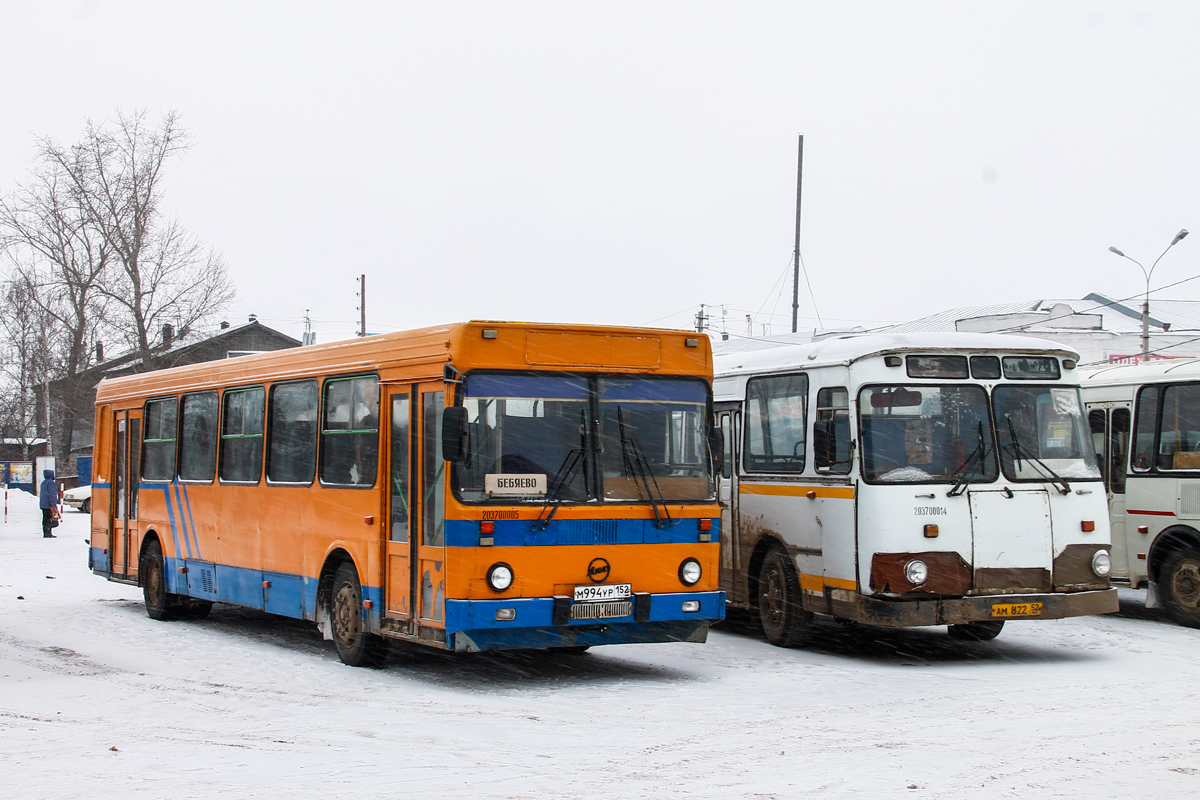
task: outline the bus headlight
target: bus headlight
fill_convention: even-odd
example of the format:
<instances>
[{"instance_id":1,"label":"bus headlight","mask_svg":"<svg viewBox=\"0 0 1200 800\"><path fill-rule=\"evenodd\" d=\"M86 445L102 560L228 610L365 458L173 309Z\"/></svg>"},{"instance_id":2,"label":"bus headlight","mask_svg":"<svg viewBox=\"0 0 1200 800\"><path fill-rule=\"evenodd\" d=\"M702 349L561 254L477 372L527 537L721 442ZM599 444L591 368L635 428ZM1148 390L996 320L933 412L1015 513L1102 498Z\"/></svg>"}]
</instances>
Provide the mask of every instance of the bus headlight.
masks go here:
<instances>
[{"instance_id":1,"label":"bus headlight","mask_svg":"<svg viewBox=\"0 0 1200 800\"><path fill-rule=\"evenodd\" d=\"M695 558L688 558L681 563L678 574L681 581L684 585L692 586L699 582L702 575L702 569L700 564Z\"/></svg>"},{"instance_id":2,"label":"bus headlight","mask_svg":"<svg viewBox=\"0 0 1200 800\"><path fill-rule=\"evenodd\" d=\"M1091 563L1092 570L1096 576L1103 578L1110 576L1112 566L1112 561L1110 556L1105 550L1099 550L1093 555Z\"/></svg>"},{"instance_id":3,"label":"bus headlight","mask_svg":"<svg viewBox=\"0 0 1200 800\"><path fill-rule=\"evenodd\" d=\"M507 564L499 563L492 566L488 571L486 580L489 586L493 591L502 592L508 589L513 584L513 571Z\"/></svg>"},{"instance_id":4,"label":"bus headlight","mask_svg":"<svg viewBox=\"0 0 1200 800\"><path fill-rule=\"evenodd\" d=\"M918 560L912 560L907 563L904 568L905 579L911 584L915 586L923 584L928 579L928 568L925 562Z\"/></svg>"}]
</instances>

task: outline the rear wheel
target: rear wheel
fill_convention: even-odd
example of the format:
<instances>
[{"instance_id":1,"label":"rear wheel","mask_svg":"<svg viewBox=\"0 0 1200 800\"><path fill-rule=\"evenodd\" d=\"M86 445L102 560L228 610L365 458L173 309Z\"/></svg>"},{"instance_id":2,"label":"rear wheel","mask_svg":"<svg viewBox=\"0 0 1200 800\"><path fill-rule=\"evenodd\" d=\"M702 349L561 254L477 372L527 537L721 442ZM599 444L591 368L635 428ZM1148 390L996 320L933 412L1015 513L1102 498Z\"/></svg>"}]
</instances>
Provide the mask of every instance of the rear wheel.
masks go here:
<instances>
[{"instance_id":1,"label":"rear wheel","mask_svg":"<svg viewBox=\"0 0 1200 800\"><path fill-rule=\"evenodd\" d=\"M962 624L948 625L948 633L951 638L968 641L988 641L996 638L1000 633L1005 623L1005 620L989 620L985 621L978 621Z\"/></svg>"},{"instance_id":2,"label":"rear wheel","mask_svg":"<svg viewBox=\"0 0 1200 800\"><path fill-rule=\"evenodd\" d=\"M1191 627L1200 627L1200 550L1193 548L1184 548L1169 555L1163 567L1161 587L1164 603L1174 619L1181 624Z\"/></svg>"},{"instance_id":3,"label":"rear wheel","mask_svg":"<svg viewBox=\"0 0 1200 800\"><path fill-rule=\"evenodd\" d=\"M178 615L178 600L176 596L168 593L165 578L165 568L160 544L155 540L148 543L143 553L139 570L141 577L145 607L149 617L156 620L175 619Z\"/></svg>"},{"instance_id":4,"label":"rear wheel","mask_svg":"<svg viewBox=\"0 0 1200 800\"><path fill-rule=\"evenodd\" d=\"M794 568L784 552L776 549L769 551L759 569L757 602L759 619L766 637L772 644L782 647L794 647L802 644L812 637L813 629L813 614L803 609L799 581Z\"/></svg>"},{"instance_id":5,"label":"rear wheel","mask_svg":"<svg viewBox=\"0 0 1200 800\"><path fill-rule=\"evenodd\" d=\"M364 624L363 603L361 586L355 567L350 563L344 563L337 568L332 588L329 611L332 624L333 636L339 657L345 664L352 666L374 666L380 662L383 652L383 643L379 637L367 631Z\"/></svg>"}]
</instances>

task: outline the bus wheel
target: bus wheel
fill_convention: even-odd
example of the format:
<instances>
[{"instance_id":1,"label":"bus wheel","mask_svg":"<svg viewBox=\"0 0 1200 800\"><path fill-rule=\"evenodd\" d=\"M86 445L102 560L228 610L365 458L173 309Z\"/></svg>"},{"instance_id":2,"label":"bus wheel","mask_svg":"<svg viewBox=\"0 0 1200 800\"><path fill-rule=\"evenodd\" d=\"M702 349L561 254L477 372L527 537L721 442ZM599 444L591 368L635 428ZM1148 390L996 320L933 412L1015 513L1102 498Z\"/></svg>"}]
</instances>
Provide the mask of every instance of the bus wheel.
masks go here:
<instances>
[{"instance_id":1,"label":"bus wheel","mask_svg":"<svg viewBox=\"0 0 1200 800\"><path fill-rule=\"evenodd\" d=\"M1163 569L1164 601L1171 615L1181 624L1191 627L1200 627L1200 550L1192 548L1185 548L1172 553L1167 559Z\"/></svg>"},{"instance_id":2,"label":"bus wheel","mask_svg":"<svg viewBox=\"0 0 1200 800\"><path fill-rule=\"evenodd\" d=\"M988 621L978 621L962 624L948 625L948 633L951 638L967 641L989 641L994 639L999 635L1005 624L1004 620L992 620Z\"/></svg>"},{"instance_id":3,"label":"bus wheel","mask_svg":"<svg viewBox=\"0 0 1200 800\"><path fill-rule=\"evenodd\" d=\"M165 576L165 570L161 547L157 541L151 541L146 547L142 557L140 569L145 607L149 617L157 621L177 618L177 607L176 598L167 592Z\"/></svg>"},{"instance_id":4,"label":"bus wheel","mask_svg":"<svg viewBox=\"0 0 1200 800\"><path fill-rule=\"evenodd\" d=\"M339 657L348 666L372 666L378 663L382 654L382 644L377 636L366 631L363 624L363 605L361 585L355 567L349 563L343 563L337 569L332 589L329 612L332 621L333 635Z\"/></svg>"},{"instance_id":5,"label":"bus wheel","mask_svg":"<svg viewBox=\"0 0 1200 800\"><path fill-rule=\"evenodd\" d=\"M811 638L813 625L813 614L803 609L799 581L794 568L785 554L777 549L766 554L758 573L758 614L765 635L769 642L779 647L797 647Z\"/></svg>"}]
</instances>

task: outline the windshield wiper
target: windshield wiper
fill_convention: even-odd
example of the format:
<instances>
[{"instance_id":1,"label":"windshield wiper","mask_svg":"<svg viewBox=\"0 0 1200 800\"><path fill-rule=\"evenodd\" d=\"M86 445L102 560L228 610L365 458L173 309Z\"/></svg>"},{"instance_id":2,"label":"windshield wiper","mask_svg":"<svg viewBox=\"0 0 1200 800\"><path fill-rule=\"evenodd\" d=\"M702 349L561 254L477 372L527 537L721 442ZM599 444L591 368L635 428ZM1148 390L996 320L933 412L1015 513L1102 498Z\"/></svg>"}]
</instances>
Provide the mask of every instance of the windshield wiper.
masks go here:
<instances>
[{"instance_id":1,"label":"windshield wiper","mask_svg":"<svg viewBox=\"0 0 1200 800\"><path fill-rule=\"evenodd\" d=\"M985 458L987 451L984 434L982 420L978 424L978 444L974 451L969 455L958 472L961 476L952 489L948 492L946 496L959 496L965 491L971 480L971 475L968 469L977 457L979 460L980 472L983 472Z\"/></svg>"},{"instance_id":2,"label":"windshield wiper","mask_svg":"<svg viewBox=\"0 0 1200 800\"><path fill-rule=\"evenodd\" d=\"M588 482L587 457L587 424L585 412L581 409L580 447L570 451L560 467L548 489L547 497L539 514L532 527L533 531L545 531L564 501L563 488L570 485L575 472L582 465L585 488Z\"/></svg>"},{"instance_id":3,"label":"windshield wiper","mask_svg":"<svg viewBox=\"0 0 1200 800\"><path fill-rule=\"evenodd\" d=\"M1070 484L1019 442L1011 416L1006 414L1005 416L1009 429L1012 442L1012 451L1018 472L1020 471L1021 453L1024 452L1026 459L1035 463L1053 478L1051 482L1062 485L1058 489L1063 496L1071 493Z\"/></svg>"},{"instance_id":4,"label":"windshield wiper","mask_svg":"<svg viewBox=\"0 0 1200 800\"><path fill-rule=\"evenodd\" d=\"M676 524L670 516L668 508L643 449L637 439L627 435L622 409L618 406L617 415L624 462L626 474L640 481L654 513L656 528L660 529ZM662 512L659 511L658 503L662 504Z\"/></svg>"}]
</instances>

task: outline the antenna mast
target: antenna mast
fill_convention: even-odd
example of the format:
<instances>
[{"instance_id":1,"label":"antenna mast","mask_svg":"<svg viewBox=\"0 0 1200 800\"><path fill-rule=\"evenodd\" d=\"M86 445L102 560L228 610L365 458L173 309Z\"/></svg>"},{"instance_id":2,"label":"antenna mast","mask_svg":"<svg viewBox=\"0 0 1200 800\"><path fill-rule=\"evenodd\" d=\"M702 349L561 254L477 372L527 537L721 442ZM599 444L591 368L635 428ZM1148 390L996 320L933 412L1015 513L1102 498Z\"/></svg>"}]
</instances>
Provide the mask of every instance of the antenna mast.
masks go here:
<instances>
[{"instance_id":1,"label":"antenna mast","mask_svg":"<svg viewBox=\"0 0 1200 800\"><path fill-rule=\"evenodd\" d=\"M796 204L795 239L794 255L792 311L792 322L791 329L792 333L797 333L798 317L798 286L800 266L800 241L801 207L802 174L803 164L804 135L799 135L797 181Z\"/></svg>"},{"instance_id":2,"label":"antenna mast","mask_svg":"<svg viewBox=\"0 0 1200 800\"><path fill-rule=\"evenodd\" d=\"M360 327L358 337L364 337L367 335L366 326L366 303L365 280L365 274L360 274Z\"/></svg>"}]
</instances>

